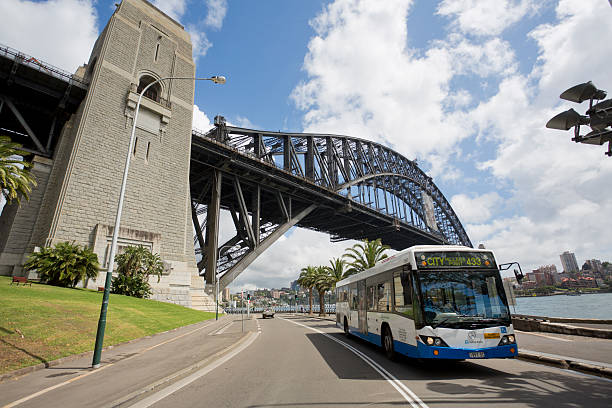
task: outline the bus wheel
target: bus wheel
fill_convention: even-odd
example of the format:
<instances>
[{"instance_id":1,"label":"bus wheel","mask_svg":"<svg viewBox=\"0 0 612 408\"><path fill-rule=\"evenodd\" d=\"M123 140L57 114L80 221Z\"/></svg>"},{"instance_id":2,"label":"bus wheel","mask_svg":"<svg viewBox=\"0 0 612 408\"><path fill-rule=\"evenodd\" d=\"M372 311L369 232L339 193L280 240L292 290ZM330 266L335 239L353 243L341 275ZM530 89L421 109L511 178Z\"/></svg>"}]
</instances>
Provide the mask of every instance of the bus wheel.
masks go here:
<instances>
[{"instance_id":1,"label":"bus wheel","mask_svg":"<svg viewBox=\"0 0 612 408\"><path fill-rule=\"evenodd\" d=\"M348 318L344 317L344 332L346 336L350 336L349 328L347 319Z\"/></svg>"},{"instance_id":2,"label":"bus wheel","mask_svg":"<svg viewBox=\"0 0 612 408\"><path fill-rule=\"evenodd\" d=\"M395 355L393 341L392 334L389 328L385 327L383 331L383 339L382 339L384 351L387 358L394 361Z\"/></svg>"}]
</instances>

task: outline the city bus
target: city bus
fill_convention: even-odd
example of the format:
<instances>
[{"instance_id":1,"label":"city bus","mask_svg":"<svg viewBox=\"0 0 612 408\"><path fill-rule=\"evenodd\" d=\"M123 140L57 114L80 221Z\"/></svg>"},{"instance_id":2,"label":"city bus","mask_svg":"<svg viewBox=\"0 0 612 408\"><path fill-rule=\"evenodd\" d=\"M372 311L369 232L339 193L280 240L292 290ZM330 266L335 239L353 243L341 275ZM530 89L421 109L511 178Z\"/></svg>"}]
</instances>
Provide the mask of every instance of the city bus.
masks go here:
<instances>
[{"instance_id":1,"label":"city bus","mask_svg":"<svg viewBox=\"0 0 612 408\"><path fill-rule=\"evenodd\" d=\"M374 267L337 282L336 325L348 335L353 335L382 347L387 357L392 358L398 353L409 357L423 359L448 359L455 360L493 358L511 358L519 355L506 296L496 259L491 251L460 246L440 246L428 245L410 247L380 262Z\"/></svg>"}]
</instances>

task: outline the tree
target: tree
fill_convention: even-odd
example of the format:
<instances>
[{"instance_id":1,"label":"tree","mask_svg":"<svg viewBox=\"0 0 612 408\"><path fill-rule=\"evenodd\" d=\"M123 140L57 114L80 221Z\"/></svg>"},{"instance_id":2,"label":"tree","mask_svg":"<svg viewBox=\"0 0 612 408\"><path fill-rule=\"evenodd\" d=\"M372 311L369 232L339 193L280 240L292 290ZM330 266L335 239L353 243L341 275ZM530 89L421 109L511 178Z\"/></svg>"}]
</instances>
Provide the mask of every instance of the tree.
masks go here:
<instances>
[{"instance_id":1,"label":"tree","mask_svg":"<svg viewBox=\"0 0 612 408\"><path fill-rule=\"evenodd\" d=\"M330 289L334 290L336 286L336 283L350 276L349 272L345 268L347 264L346 261L341 258L332 258L330 261L330 267L327 267L333 282L332 288Z\"/></svg>"},{"instance_id":2,"label":"tree","mask_svg":"<svg viewBox=\"0 0 612 408\"><path fill-rule=\"evenodd\" d=\"M313 292L313 288L315 284L316 271L315 267L309 265L309 266L302 268L299 276L297 281L300 286L309 289L309 314L312 315Z\"/></svg>"},{"instance_id":3,"label":"tree","mask_svg":"<svg viewBox=\"0 0 612 408\"><path fill-rule=\"evenodd\" d=\"M112 293L121 294L141 298L149 297L151 293L151 287L148 282L149 276L156 275L159 283L164 267L159 254L153 254L149 249L140 245L138 246L128 246L123 253L116 256L117 268L118 275L112 281Z\"/></svg>"},{"instance_id":4,"label":"tree","mask_svg":"<svg viewBox=\"0 0 612 408\"><path fill-rule=\"evenodd\" d=\"M57 286L71 287L75 287L78 282L87 278L93 279L97 277L99 269L98 257L92 250L74 243L63 242L55 245L55 247L43 247L40 251L31 254L23 267L28 271L33 271L37 272L42 282Z\"/></svg>"},{"instance_id":5,"label":"tree","mask_svg":"<svg viewBox=\"0 0 612 408\"><path fill-rule=\"evenodd\" d=\"M13 199L19 203L22 196L28 199L33 186L37 185L34 177L29 171L32 164L21 160L17 157L29 154L21 149L21 145L12 142L10 138L6 136L0 136L0 187L1 193L9 204Z\"/></svg>"},{"instance_id":6,"label":"tree","mask_svg":"<svg viewBox=\"0 0 612 408\"><path fill-rule=\"evenodd\" d=\"M383 245L380 238L373 241L364 240L363 243L358 243L349 248L346 249L347 253L343 256L348 259L347 263L350 267L348 271L348 276L368 269L376 265L376 263L388 257L389 256L383 252L391 248L388 245Z\"/></svg>"},{"instance_id":7,"label":"tree","mask_svg":"<svg viewBox=\"0 0 612 408\"><path fill-rule=\"evenodd\" d=\"M324 296L326 291L331 289L335 283L329 267L320 266L315 268L315 279L314 285L319 295L319 303L320 307L319 312L319 316L325 316L325 300Z\"/></svg>"}]
</instances>

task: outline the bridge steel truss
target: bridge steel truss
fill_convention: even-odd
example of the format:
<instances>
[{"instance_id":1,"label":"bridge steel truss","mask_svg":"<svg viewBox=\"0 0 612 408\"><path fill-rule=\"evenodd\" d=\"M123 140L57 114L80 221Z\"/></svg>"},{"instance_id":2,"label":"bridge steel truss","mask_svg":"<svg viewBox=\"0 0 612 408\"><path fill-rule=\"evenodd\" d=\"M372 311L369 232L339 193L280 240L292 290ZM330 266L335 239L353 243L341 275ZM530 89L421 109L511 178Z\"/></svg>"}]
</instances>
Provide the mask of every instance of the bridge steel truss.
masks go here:
<instances>
[{"instance_id":1,"label":"bridge steel truss","mask_svg":"<svg viewBox=\"0 0 612 408\"><path fill-rule=\"evenodd\" d=\"M382 242L397 250L418 244L447 244L473 246L457 216L446 199L430 178L412 161L385 146L363 139L336 135L271 132L226 126L221 122L206 134L193 131L190 177L193 221L195 232L194 242L199 259L198 268L210 284L218 277L221 289L226 287L266 249L292 227L297 226L331 234L332 241L382 238ZM220 209L229 211L236 231L234 237L218 244Z\"/></svg>"},{"instance_id":2,"label":"bridge steel truss","mask_svg":"<svg viewBox=\"0 0 612 408\"><path fill-rule=\"evenodd\" d=\"M82 78L67 72L6 46L0 45L0 136L7 135L15 142L22 144L24 151L45 157L52 157L54 149L62 129L73 113L75 113L87 93L88 85Z\"/></svg>"}]
</instances>

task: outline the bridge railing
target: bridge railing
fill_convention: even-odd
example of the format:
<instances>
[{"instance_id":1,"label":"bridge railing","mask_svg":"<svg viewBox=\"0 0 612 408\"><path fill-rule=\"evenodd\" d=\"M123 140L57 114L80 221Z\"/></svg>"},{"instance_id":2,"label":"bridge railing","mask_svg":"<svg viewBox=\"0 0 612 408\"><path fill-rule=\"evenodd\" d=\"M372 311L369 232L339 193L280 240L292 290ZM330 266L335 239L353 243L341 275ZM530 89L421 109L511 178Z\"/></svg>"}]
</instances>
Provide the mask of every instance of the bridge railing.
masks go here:
<instances>
[{"instance_id":1,"label":"bridge railing","mask_svg":"<svg viewBox=\"0 0 612 408\"><path fill-rule=\"evenodd\" d=\"M0 44L0 56L4 56L17 62L23 65L26 65L31 68L71 83L79 85L86 88L88 85L83 78L74 74L56 67L48 63L39 60L34 57L21 52L5 45Z\"/></svg>"}]
</instances>

